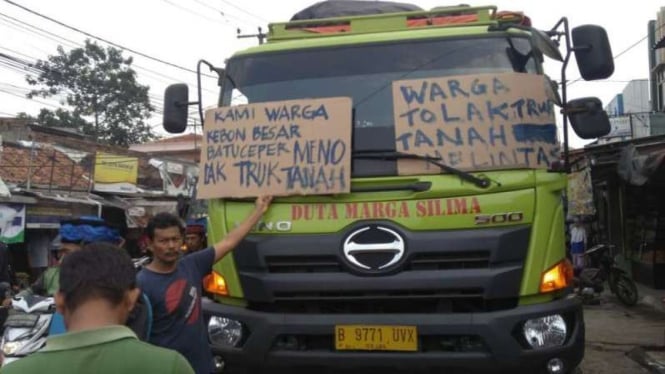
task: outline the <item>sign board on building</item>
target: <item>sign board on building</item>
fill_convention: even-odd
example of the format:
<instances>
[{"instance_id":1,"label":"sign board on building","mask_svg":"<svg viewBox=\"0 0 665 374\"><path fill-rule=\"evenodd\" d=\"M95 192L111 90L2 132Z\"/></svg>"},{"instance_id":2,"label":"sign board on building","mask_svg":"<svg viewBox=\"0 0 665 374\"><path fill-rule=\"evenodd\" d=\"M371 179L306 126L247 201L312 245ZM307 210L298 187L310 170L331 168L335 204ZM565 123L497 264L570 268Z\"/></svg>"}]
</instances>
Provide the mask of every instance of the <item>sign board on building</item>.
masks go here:
<instances>
[{"instance_id":1,"label":"sign board on building","mask_svg":"<svg viewBox=\"0 0 665 374\"><path fill-rule=\"evenodd\" d=\"M97 152L95 157L94 176L94 187L95 191L108 192L133 193L137 191L138 165L138 158L112 154L101 152Z\"/></svg>"},{"instance_id":2,"label":"sign board on building","mask_svg":"<svg viewBox=\"0 0 665 374\"><path fill-rule=\"evenodd\" d=\"M514 73L501 73L427 78L393 82L393 100L397 151L437 157L446 165L468 170L521 167L536 168L548 168L551 162L559 158L559 145L553 103L547 97L547 83L542 76ZM439 173L441 169L419 160L400 160L398 167L399 174Z\"/></svg>"},{"instance_id":3,"label":"sign board on building","mask_svg":"<svg viewBox=\"0 0 665 374\"><path fill-rule=\"evenodd\" d=\"M175 174L183 174L185 167L184 165L180 163L174 162L165 161L166 166L166 170L168 173Z\"/></svg>"},{"instance_id":4,"label":"sign board on building","mask_svg":"<svg viewBox=\"0 0 665 374\"><path fill-rule=\"evenodd\" d=\"M35 229L58 229L62 220L70 219L77 216L88 215L97 215L97 207L92 205L85 204L65 203L60 203L41 201L39 204L32 205L28 205L26 211L26 228Z\"/></svg>"},{"instance_id":5,"label":"sign board on building","mask_svg":"<svg viewBox=\"0 0 665 374\"><path fill-rule=\"evenodd\" d=\"M71 218L73 213L71 208L61 207L31 205L27 207L26 228L35 229L56 229L60 227L60 221Z\"/></svg>"},{"instance_id":6,"label":"sign board on building","mask_svg":"<svg viewBox=\"0 0 665 374\"><path fill-rule=\"evenodd\" d=\"M144 201L142 202L134 202L135 206L129 209L126 215L125 214L127 227L132 228L145 228L150 219L155 215L162 212L176 213L177 203L174 201Z\"/></svg>"},{"instance_id":7,"label":"sign board on building","mask_svg":"<svg viewBox=\"0 0 665 374\"><path fill-rule=\"evenodd\" d=\"M609 133L603 137L605 138L616 137L631 137L631 126L630 115L626 115L624 116L618 116L609 118L611 129Z\"/></svg>"},{"instance_id":8,"label":"sign board on building","mask_svg":"<svg viewBox=\"0 0 665 374\"><path fill-rule=\"evenodd\" d=\"M170 161L163 161L152 159L151 164L159 169L161 177L164 183L164 191L167 196L176 196L181 195L191 197L198 173L198 167L194 165L181 163Z\"/></svg>"},{"instance_id":9,"label":"sign board on building","mask_svg":"<svg viewBox=\"0 0 665 374\"><path fill-rule=\"evenodd\" d=\"M134 206L136 207L132 207L127 210L127 215L134 217L140 217L145 215L146 213L146 209L143 207L138 207Z\"/></svg>"},{"instance_id":10,"label":"sign board on building","mask_svg":"<svg viewBox=\"0 0 665 374\"><path fill-rule=\"evenodd\" d=\"M309 99L260 103L211 109L206 112L197 194L197 198L236 197L249 197L265 194L281 196L290 195L327 194L350 192L351 156L351 137L352 127L350 98L339 98Z\"/></svg>"}]
</instances>

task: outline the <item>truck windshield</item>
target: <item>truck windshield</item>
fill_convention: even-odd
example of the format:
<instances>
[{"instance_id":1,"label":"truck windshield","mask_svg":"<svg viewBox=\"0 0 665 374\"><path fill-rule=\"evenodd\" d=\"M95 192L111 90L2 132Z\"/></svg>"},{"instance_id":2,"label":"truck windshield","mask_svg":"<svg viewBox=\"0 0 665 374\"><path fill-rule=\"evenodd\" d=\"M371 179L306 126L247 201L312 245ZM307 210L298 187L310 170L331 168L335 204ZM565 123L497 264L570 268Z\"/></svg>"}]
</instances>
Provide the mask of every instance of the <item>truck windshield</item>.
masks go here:
<instances>
[{"instance_id":1,"label":"truck windshield","mask_svg":"<svg viewBox=\"0 0 665 374\"><path fill-rule=\"evenodd\" d=\"M354 140L353 149L363 151L379 149L388 150L395 149L393 111L392 82L398 80L496 72L520 72L537 73L538 67L528 37L494 37L392 42L388 43L293 50L234 57L226 64L227 79L224 84L221 99L222 106L272 101L343 96L352 98L354 110ZM396 173L393 167L386 168L373 166L371 171L354 164L353 176L390 175Z\"/></svg>"},{"instance_id":2,"label":"truck windshield","mask_svg":"<svg viewBox=\"0 0 665 374\"><path fill-rule=\"evenodd\" d=\"M537 72L534 58L528 58L524 64L514 55L529 56L532 48L527 38L476 38L470 39L411 41L398 43L306 49L237 57L230 60L227 66L227 74L231 79L225 82L221 106L259 102L309 98L344 96L353 98L356 127L375 126L392 126L392 82L396 80L496 72Z\"/></svg>"}]
</instances>

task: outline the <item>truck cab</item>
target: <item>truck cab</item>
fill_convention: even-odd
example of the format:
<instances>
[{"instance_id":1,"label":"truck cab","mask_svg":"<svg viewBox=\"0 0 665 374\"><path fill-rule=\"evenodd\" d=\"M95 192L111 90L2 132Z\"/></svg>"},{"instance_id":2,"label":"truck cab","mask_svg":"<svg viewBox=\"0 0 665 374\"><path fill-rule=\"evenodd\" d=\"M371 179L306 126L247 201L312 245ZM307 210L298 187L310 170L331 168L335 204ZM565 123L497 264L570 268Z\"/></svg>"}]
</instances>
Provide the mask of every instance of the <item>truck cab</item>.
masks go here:
<instances>
[{"instance_id":1,"label":"truck cab","mask_svg":"<svg viewBox=\"0 0 665 374\"><path fill-rule=\"evenodd\" d=\"M591 80L611 74L611 51L601 28L581 33L575 46L571 44L567 21L560 24L564 31L534 29L527 16L518 12L498 12L496 7L445 7L429 10L385 11L378 2L374 10L331 16L326 14L270 25L266 43L233 54L221 71L220 107L306 98L351 97L353 106L351 123L336 124L352 127L351 192L342 194L277 197L262 221L232 253L216 264L205 285L216 301L203 304L212 350L224 372L295 368L341 372L346 369L393 368L414 372L433 369L486 372L565 373L574 370L584 356L584 323L581 303L569 294L572 269L566 257L564 236L566 165L560 156L567 151L567 134L562 152L519 151L509 156L518 159L545 156L548 168L504 167L500 159L484 160L464 169L455 168L452 153L418 154L412 139L401 139L395 129L393 82L410 79L507 73L542 77L553 105L560 105L574 128L589 137L602 135L608 125L597 100L565 101L565 66L573 52ZM243 199L213 199L208 201L209 239L219 241L253 208L253 201ZM474 133L453 129L440 135L440 141L484 144L502 136L480 128ZM563 102L549 78L544 78L543 63L549 56L564 62L562 82ZM432 86L403 93L417 99L423 95L466 95L479 87L447 86L433 94ZM415 160L426 170L405 175L399 169ZM188 101L172 91L165 101L174 105ZM169 110L165 110L165 127L178 127ZM305 176L307 183L326 183L326 176ZM558 53L557 39L566 42L566 57Z\"/></svg>"}]
</instances>

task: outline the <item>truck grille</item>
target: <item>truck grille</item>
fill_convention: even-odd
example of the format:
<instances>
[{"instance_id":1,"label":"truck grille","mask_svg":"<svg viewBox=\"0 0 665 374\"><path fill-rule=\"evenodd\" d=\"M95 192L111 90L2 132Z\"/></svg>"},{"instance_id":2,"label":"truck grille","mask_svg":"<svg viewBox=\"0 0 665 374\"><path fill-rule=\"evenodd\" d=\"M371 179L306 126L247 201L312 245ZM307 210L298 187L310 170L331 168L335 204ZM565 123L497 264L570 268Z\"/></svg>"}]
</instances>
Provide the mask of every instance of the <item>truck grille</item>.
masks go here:
<instances>
[{"instance_id":1,"label":"truck grille","mask_svg":"<svg viewBox=\"0 0 665 374\"><path fill-rule=\"evenodd\" d=\"M417 254L408 259L402 271L423 270L466 269L480 269L489 267L490 255L490 251L474 251L472 252L465 252L423 253ZM344 269L343 265L337 256L333 255L305 256L269 256L265 258L266 266L269 273L309 273L340 272Z\"/></svg>"},{"instance_id":2,"label":"truck grille","mask_svg":"<svg viewBox=\"0 0 665 374\"><path fill-rule=\"evenodd\" d=\"M392 313L459 313L488 311L505 309L517 306L517 299L485 300L482 289L456 289L435 291L428 290L416 291L400 291L380 293L374 292L362 292L286 293L276 293L274 303L252 303L251 308L260 311L277 313L354 314Z\"/></svg>"},{"instance_id":3,"label":"truck grille","mask_svg":"<svg viewBox=\"0 0 665 374\"><path fill-rule=\"evenodd\" d=\"M401 229L406 244L405 257L388 272L367 274L357 271L341 251L345 233L310 235L248 236L233 253L239 277L249 309L278 313L453 313L471 313L516 308L523 274L524 259L527 254L530 232L529 225L495 228L422 232L409 232Z\"/></svg>"}]
</instances>

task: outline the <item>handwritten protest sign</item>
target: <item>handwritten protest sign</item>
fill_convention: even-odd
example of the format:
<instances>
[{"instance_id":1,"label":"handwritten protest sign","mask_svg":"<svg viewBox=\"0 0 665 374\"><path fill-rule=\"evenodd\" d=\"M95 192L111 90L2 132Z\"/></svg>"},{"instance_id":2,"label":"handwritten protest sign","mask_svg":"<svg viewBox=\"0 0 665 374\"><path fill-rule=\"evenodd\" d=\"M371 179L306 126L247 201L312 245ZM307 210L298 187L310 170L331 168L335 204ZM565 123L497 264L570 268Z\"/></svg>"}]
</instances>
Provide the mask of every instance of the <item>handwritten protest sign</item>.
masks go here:
<instances>
[{"instance_id":1,"label":"handwritten protest sign","mask_svg":"<svg viewBox=\"0 0 665 374\"><path fill-rule=\"evenodd\" d=\"M393 82L393 92L396 139L396 147L398 151L438 157L447 165L466 170L476 170L517 167L546 168L553 161L559 158L559 149L553 104L548 100L545 88L546 82L543 76L514 73L501 73L443 77ZM401 175L441 172L439 168L418 160L399 160L398 171Z\"/></svg>"},{"instance_id":2,"label":"handwritten protest sign","mask_svg":"<svg viewBox=\"0 0 665 374\"><path fill-rule=\"evenodd\" d=\"M351 98L334 98L297 100L261 103L213 109L206 111L198 186L198 198L241 197L250 197L262 194L283 195L344 193L350 191L351 155Z\"/></svg>"}]
</instances>

